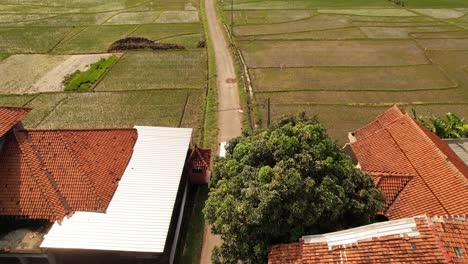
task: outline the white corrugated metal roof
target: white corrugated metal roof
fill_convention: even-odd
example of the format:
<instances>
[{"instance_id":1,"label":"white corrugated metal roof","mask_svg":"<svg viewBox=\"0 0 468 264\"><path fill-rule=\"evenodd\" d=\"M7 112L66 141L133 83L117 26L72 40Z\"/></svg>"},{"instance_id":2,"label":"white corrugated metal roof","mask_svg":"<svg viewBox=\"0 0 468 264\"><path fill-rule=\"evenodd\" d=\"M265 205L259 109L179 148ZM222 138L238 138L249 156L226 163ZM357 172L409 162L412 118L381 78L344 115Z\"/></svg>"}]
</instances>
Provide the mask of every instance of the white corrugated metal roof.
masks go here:
<instances>
[{"instance_id":1,"label":"white corrugated metal roof","mask_svg":"<svg viewBox=\"0 0 468 264\"><path fill-rule=\"evenodd\" d=\"M404 218L406 219L401 219L367 225L359 227L336 232L317 235L303 236L304 243L327 243L329 247L340 245L345 245L354 243L358 243L358 241L368 240L374 238L391 235L398 235L419 236L419 232L415 230L416 226L414 218Z\"/></svg>"},{"instance_id":2,"label":"white corrugated metal roof","mask_svg":"<svg viewBox=\"0 0 468 264\"><path fill-rule=\"evenodd\" d=\"M113 197L106 213L82 212L76 212L72 217L63 220L62 224L55 223L41 244L42 248L62 248L108 250L119 251L151 252L155 253L163 252L186 157L190 142L192 129L180 128L146 127L136 127L138 135L132 156Z\"/></svg>"},{"instance_id":3,"label":"white corrugated metal roof","mask_svg":"<svg viewBox=\"0 0 468 264\"><path fill-rule=\"evenodd\" d=\"M457 155L463 160L466 165L468 165L468 139L464 138L465 139L444 139L444 140Z\"/></svg>"}]
</instances>

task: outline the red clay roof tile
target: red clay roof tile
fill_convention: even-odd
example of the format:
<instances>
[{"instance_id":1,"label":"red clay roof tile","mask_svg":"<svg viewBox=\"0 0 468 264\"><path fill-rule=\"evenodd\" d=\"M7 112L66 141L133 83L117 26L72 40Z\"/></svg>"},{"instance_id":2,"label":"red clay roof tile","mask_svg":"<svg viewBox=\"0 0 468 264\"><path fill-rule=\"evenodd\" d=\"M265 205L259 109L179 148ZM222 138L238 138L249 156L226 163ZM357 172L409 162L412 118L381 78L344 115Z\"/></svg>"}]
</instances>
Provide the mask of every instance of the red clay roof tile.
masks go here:
<instances>
[{"instance_id":1,"label":"red clay roof tile","mask_svg":"<svg viewBox=\"0 0 468 264\"><path fill-rule=\"evenodd\" d=\"M324 263L468 263L468 220L467 216L437 217L418 216L413 218L415 225L413 232L417 230L417 234L408 235L407 231L397 234L379 236L375 235L370 239L357 240L357 243L329 246L327 242L320 241L307 243L302 240L295 243L275 245L271 247L268 258L268 263L275 264ZM455 248L464 253L462 257L456 255ZM352 228L350 231L356 230L355 234L364 231Z\"/></svg>"},{"instance_id":2,"label":"red clay roof tile","mask_svg":"<svg viewBox=\"0 0 468 264\"><path fill-rule=\"evenodd\" d=\"M391 219L403 218L423 214L468 214L468 167L450 148L445 142L430 132L406 113L400 110L395 106L377 118L374 122L355 132L356 142L351 143L351 147L362 170L374 176L389 175L400 178L398 187L383 183L379 186L387 198L388 209L385 214ZM415 177L407 182L408 176ZM407 187L401 188L404 184Z\"/></svg>"},{"instance_id":3,"label":"red clay roof tile","mask_svg":"<svg viewBox=\"0 0 468 264\"><path fill-rule=\"evenodd\" d=\"M11 131L8 135L5 145L0 154L0 202L0 215L22 216L37 219L59 220L71 211L89 211L104 212L108 206L119 181L130 159L137 136L135 129L119 130L31 130Z\"/></svg>"},{"instance_id":4,"label":"red clay roof tile","mask_svg":"<svg viewBox=\"0 0 468 264\"><path fill-rule=\"evenodd\" d=\"M14 107L0 107L0 137L1 137L14 126L22 120L31 110L30 108Z\"/></svg>"}]
</instances>

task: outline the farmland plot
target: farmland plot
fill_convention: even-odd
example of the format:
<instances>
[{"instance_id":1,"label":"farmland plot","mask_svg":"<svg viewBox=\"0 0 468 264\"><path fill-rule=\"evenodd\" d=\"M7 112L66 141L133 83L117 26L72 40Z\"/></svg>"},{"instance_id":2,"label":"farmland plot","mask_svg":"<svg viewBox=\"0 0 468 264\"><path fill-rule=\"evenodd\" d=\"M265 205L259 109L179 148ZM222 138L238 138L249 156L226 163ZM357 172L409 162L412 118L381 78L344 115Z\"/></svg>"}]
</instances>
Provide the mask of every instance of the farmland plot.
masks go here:
<instances>
[{"instance_id":1,"label":"farmland plot","mask_svg":"<svg viewBox=\"0 0 468 264\"><path fill-rule=\"evenodd\" d=\"M265 101L270 100L270 117L274 120L285 114L296 114L303 111L310 116L317 115L332 136L341 143L346 142L347 131L353 131L366 123L395 103L408 110L415 108L422 114L442 114L449 111L468 118L468 41L466 24L468 2L461 0L436 1L432 0L409 0L404 3L412 8L397 8L388 1L368 1L364 0L336 1L313 0L309 1L283 1L265 0L259 1L237 0L234 5L234 42L241 53L248 69L256 104L257 124L265 126L268 115ZM230 3L224 2L225 22L231 25ZM308 13L311 17L299 17ZM282 18L277 17L282 12Z\"/></svg>"}]
</instances>

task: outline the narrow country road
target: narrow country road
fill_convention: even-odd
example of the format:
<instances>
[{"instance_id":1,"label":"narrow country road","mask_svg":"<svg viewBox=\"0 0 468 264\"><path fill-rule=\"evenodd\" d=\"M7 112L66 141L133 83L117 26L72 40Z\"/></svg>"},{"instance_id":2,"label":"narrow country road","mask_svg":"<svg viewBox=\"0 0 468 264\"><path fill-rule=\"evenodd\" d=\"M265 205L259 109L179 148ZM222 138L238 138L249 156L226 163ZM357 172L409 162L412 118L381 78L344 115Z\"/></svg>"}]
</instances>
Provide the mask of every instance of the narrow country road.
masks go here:
<instances>
[{"instance_id":1,"label":"narrow country road","mask_svg":"<svg viewBox=\"0 0 468 264\"><path fill-rule=\"evenodd\" d=\"M215 6L217 0L205 0L205 7L209 31L214 49L215 55L217 83L218 101L218 126L219 130L218 137L218 141L222 142L241 135L242 121L242 117L239 111L240 107L238 90L233 59L229 50L228 45L224 36L223 28L218 21ZM205 264L211 263L211 253L214 247L222 243L221 237L212 235L210 225L205 225L200 263Z\"/></svg>"}]
</instances>

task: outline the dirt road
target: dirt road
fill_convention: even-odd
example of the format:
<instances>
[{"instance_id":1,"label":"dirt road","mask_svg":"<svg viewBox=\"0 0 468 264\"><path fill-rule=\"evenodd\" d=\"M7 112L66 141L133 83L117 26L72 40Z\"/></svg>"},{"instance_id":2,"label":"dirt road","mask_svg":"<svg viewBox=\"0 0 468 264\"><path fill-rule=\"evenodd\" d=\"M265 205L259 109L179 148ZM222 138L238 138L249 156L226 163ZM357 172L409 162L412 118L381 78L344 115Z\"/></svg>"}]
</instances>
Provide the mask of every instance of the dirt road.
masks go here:
<instances>
[{"instance_id":1,"label":"dirt road","mask_svg":"<svg viewBox=\"0 0 468 264\"><path fill-rule=\"evenodd\" d=\"M215 55L217 80L218 104L218 124L219 132L218 137L219 143L241 135L242 121L242 115L239 111L240 107L239 96L235 71L232 55L229 50L227 42L224 36L223 28L218 21L215 6L215 0L205 0L205 5L209 31L213 44ZM211 229L209 225L205 225L205 230L203 240L202 252L200 262L202 264L209 264L213 247L222 243L221 237L211 234Z\"/></svg>"}]
</instances>

